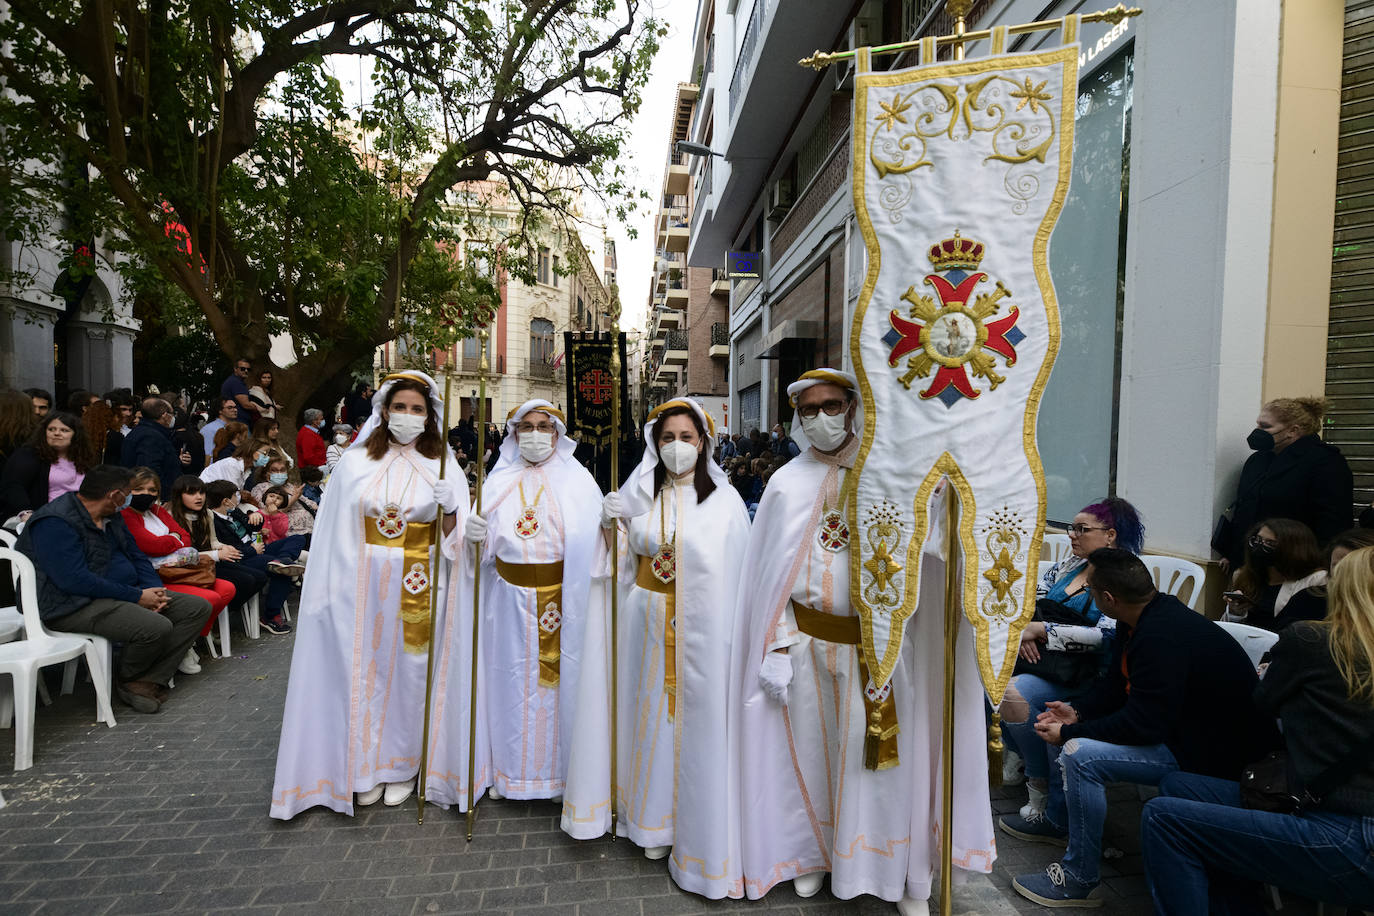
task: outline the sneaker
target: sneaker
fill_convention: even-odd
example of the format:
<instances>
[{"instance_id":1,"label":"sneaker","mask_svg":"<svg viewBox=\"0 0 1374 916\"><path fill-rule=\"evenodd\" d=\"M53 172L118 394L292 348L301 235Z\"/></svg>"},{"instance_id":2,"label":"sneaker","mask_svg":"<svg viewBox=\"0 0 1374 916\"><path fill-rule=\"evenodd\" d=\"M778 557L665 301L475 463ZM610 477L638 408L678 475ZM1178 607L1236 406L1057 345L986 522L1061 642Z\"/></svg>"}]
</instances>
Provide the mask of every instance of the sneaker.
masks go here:
<instances>
[{"instance_id":1,"label":"sneaker","mask_svg":"<svg viewBox=\"0 0 1374 916\"><path fill-rule=\"evenodd\" d=\"M260 627L265 631L274 635L285 635L290 633L293 628L283 620L280 614L270 618L264 618L260 619Z\"/></svg>"},{"instance_id":2,"label":"sneaker","mask_svg":"<svg viewBox=\"0 0 1374 916\"><path fill-rule=\"evenodd\" d=\"M1043 812L1032 812L1030 816L1010 815L1000 818L998 822L1001 829L1011 836L1027 841L1067 848L1068 831L1053 824Z\"/></svg>"},{"instance_id":3,"label":"sneaker","mask_svg":"<svg viewBox=\"0 0 1374 916\"><path fill-rule=\"evenodd\" d=\"M192 675L201 673L202 669L199 663L197 655L193 649L188 649L187 653L178 665L177 669L181 674Z\"/></svg>"},{"instance_id":4,"label":"sneaker","mask_svg":"<svg viewBox=\"0 0 1374 916\"><path fill-rule=\"evenodd\" d=\"M267 564L269 570L278 574L294 577L302 574L305 570L305 565L297 561L289 561L274 560Z\"/></svg>"},{"instance_id":5,"label":"sneaker","mask_svg":"<svg viewBox=\"0 0 1374 916\"><path fill-rule=\"evenodd\" d=\"M1046 907L1073 907L1094 908L1102 906L1098 885L1089 885L1078 881L1066 873L1060 863L1056 862L1048 866L1045 872L1019 876L1012 880L1012 887L1024 897Z\"/></svg>"},{"instance_id":6,"label":"sneaker","mask_svg":"<svg viewBox=\"0 0 1374 916\"><path fill-rule=\"evenodd\" d=\"M1024 762L1020 755L1006 747L1003 753L1002 784L1007 787L1019 785L1025 782Z\"/></svg>"}]
</instances>

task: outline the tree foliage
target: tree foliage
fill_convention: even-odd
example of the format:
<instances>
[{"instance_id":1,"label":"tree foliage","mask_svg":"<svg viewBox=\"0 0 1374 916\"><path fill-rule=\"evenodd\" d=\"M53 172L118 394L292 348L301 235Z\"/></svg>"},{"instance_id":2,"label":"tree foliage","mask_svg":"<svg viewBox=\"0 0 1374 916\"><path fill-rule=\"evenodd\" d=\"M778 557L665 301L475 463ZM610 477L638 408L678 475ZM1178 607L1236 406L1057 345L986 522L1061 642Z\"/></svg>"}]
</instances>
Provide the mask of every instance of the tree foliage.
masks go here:
<instances>
[{"instance_id":1,"label":"tree foliage","mask_svg":"<svg viewBox=\"0 0 1374 916\"><path fill-rule=\"evenodd\" d=\"M72 243L100 236L114 249L135 290L192 308L223 352L268 367L270 337L289 331L298 357L290 367L274 367L278 399L293 413L326 381L401 332L435 342L469 334L493 301L492 275L530 276L525 253L540 223L566 214L584 188L600 194L613 216L633 206L633 192L618 157L663 29L635 0L346 0L330 3L295 0L8 0L9 15L0 19L0 76L8 92L0 93L0 233L30 242L57 224ZM487 280L457 263L462 238L483 238L489 257ZM484 186L516 204L521 217L499 230L483 216L493 195L471 192Z\"/></svg>"}]
</instances>

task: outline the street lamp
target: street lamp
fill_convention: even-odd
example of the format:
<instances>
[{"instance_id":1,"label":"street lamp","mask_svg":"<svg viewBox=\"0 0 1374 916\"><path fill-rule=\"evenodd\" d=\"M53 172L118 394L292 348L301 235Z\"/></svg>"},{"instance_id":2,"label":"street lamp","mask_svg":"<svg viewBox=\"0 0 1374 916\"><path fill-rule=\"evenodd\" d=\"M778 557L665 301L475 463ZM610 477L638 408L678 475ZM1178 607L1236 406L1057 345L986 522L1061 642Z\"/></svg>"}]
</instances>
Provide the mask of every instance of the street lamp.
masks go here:
<instances>
[{"instance_id":1,"label":"street lamp","mask_svg":"<svg viewBox=\"0 0 1374 916\"><path fill-rule=\"evenodd\" d=\"M725 154L711 149L706 145L686 140L680 140L676 142L675 148L678 153L703 157L716 156L725 159Z\"/></svg>"}]
</instances>

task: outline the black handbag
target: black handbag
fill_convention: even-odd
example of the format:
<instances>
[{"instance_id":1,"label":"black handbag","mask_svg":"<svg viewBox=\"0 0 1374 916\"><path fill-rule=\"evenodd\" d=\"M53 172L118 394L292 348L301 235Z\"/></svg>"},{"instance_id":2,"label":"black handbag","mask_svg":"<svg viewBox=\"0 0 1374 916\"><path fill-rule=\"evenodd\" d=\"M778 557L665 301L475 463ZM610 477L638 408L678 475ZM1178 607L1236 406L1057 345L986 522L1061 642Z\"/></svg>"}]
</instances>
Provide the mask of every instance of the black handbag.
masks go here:
<instances>
[{"instance_id":1,"label":"black handbag","mask_svg":"<svg viewBox=\"0 0 1374 916\"><path fill-rule=\"evenodd\" d=\"M1097 651L1071 652L1056 650L1043 650L1039 661L1031 662L1018 657L1014 670L1014 674L1031 674L1053 683L1070 687L1077 686L1095 678L1101 665L1101 653ZM1063 603L1046 598L1039 598L1036 603L1036 609L1033 619L1037 621L1078 626L1093 626L1092 622Z\"/></svg>"},{"instance_id":2,"label":"black handbag","mask_svg":"<svg viewBox=\"0 0 1374 916\"><path fill-rule=\"evenodd\" d=\"M1374 749L1374 732L1335 763L1329 766L1305 786L1299 785L1286 750L1275 751L1243 770L1239 784L1242 804L1244 808L1275 813L1294 814L1319 806L1328 795L1352 778L1359 766Z\"/></svg>"}]
</instances>

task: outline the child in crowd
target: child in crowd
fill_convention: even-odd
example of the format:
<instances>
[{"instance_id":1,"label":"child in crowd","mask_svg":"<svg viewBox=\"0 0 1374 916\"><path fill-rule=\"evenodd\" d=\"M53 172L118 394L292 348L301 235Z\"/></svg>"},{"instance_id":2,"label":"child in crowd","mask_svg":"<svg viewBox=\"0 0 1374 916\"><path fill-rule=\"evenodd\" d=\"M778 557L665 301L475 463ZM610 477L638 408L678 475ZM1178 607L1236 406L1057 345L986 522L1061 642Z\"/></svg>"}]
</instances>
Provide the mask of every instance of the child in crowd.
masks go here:
<instances>
[{"instance_id":1,"label":"child in crowd","mask_svg":"<svg viewBox=\"0 0 1374 916\"><path fill-rule=\"evenodd\" d=\"M320 468L307 466L300 468L299 475L303 486L302 497L308 509L314 514L317 509L311 508L312 505L317 507L323 495L323 474Z\"/></svg>"},{"instance_id":2,"label":"child in crowd","mask_svg":"<svg viewBox=\"0 0 1374 916\"><path fill-rule=\"evenodd\" d=\"M258 543L257 530L264 522L258 512L246 513L237 506L239 495L237 487L230 481L214 481L206 486L206 503L212 512L215 534L219 541L241 553L246 561L272 574L267 593L267 607L262 615L263 625L270 633L280 634L291 632L281 613L281 606L290 588L290 578L301 574L304 570L304 538L299 535L290 535L269 544Z\"/></svg>"},{"instance_id":3,"label":"child in crowd","mask_svg":"<svg viewBox=\"0 0 1374 916\"><path fill-rule=\"evenodd\" d=\"M272 486L263 494L263 520L262 533L266 543L271 544L287 537L289 525L289 520L285 507L289 500L289 495L281 486Z\"/></svg>"}]
</instances>

